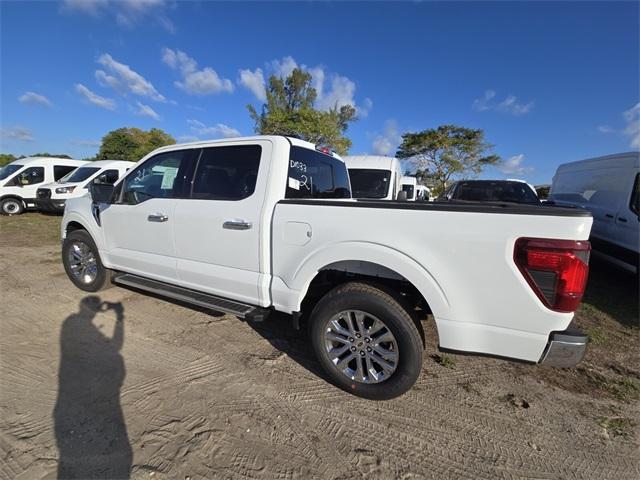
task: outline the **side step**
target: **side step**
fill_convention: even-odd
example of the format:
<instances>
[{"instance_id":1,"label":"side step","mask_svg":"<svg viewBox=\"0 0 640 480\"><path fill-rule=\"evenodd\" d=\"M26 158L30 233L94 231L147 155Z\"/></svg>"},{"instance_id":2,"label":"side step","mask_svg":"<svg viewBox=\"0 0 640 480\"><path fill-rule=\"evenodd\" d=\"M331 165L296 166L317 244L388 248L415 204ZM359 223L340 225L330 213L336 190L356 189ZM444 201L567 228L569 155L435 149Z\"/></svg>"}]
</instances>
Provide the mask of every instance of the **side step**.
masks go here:
<instances>
[{"instance_id":1,"label":"side step","mask_svg":"<svg viewBox=\"0 0 640 480\"><path fill-rule=\"evenodd\" d=\"M254 306L181 287L139 276L131 274L119 274L112 279L113 283L146 291L162 296L181 301L216 311L232 314L244 319L251 321L263 321L269 314L269 309Z\"/></svg>"}]
</instances>

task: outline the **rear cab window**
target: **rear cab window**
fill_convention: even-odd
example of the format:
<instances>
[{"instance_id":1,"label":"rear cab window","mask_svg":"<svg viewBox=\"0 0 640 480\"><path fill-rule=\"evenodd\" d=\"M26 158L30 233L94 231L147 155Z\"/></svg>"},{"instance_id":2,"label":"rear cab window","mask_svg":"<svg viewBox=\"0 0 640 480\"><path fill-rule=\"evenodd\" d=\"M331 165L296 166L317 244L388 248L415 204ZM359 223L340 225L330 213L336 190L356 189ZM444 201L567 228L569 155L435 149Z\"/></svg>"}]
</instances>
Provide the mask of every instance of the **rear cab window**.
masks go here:
<instances>
[{"instance_id":1,"label":"rear cab window","mask_svg":"<svg viewBox=\"0 0 640 480\"><path fill-rule=\"evenodd\" d=\"M292 145L290 152L288 175L285 198L323 198L328 199L351 198L351 192L348 173L346 166L342 161L330 155L306 148Z\"/></svg>"}]
</instances>

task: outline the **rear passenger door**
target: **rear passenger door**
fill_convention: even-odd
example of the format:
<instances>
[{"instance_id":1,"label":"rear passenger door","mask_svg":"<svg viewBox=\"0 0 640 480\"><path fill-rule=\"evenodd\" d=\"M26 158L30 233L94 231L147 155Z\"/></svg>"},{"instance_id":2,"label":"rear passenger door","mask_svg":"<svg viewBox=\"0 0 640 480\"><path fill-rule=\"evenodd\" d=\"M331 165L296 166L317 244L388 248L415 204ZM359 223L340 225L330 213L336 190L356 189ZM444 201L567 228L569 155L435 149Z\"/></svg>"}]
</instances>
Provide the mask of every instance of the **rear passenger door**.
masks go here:
<instances>
[{"instance_id":1,"label":"rear passenger door","mask_svg":"<svg viewBox=\"0 0 640 480\"><path fill-rule=\"evenodd\" d=\"M268 239L261 236L269 234L268 224L265 231L261 223L271 148L271 142L252 141L226 144L202 149L196 166L191 188L190 199L178 201L175 210L174 232L178 277L183 286L256 305L262 304L266 299L261 298L260 287L265 272L261 271L261 248Z\"/></svg>"}]
</instances>

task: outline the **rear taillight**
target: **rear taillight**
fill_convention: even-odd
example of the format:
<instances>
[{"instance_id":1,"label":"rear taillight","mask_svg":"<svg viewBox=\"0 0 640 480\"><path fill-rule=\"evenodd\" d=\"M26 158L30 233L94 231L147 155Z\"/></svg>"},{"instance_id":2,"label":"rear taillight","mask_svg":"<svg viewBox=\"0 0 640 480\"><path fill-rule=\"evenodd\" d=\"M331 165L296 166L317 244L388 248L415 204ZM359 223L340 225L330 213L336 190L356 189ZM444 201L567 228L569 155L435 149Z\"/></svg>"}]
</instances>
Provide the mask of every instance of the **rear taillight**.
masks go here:
<instances>
[{"instance_id":1,"label":"rear taillight","mask_svg":"<svg viewBox=\"0 0 640 480\"><path fill-rule=\"evenodd\" d=\"M520 238L515 242L514 260L520 271L541 301L550 309L561 312L572 312L576 310L582 298L586 285L589 269L588 264L591 247L589 241L579 241L527 238Z\"/></svg>"}]
</instances>

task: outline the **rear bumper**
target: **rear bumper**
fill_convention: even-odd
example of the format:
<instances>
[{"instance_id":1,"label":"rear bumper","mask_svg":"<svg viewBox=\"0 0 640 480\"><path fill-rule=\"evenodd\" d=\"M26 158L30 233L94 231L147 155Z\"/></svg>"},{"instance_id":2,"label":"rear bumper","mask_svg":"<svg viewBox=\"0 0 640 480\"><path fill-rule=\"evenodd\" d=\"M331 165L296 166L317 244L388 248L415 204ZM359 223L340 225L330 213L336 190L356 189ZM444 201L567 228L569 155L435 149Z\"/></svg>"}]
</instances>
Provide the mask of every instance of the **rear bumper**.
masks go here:
<instances>
[{"instance_id":1,"label":"rear bumper","mask_svg":"<svg viewBox=\"0 0 640 480\"><path fill-rule=\"evenodd\" d=\"M560 368L567 368L572 367L579 363L583 358L585 353L588 341L588 336L577 330L564 330L566 331L555 332L550 335L549 341L540 361L540 363Z\"/></svg>"},{"instance_id":2,"label":"rear bumper","mask_svg":"<svg viewBox=\"0 0 640 480\"><path fill-rule=\"evenodd\" d=\"M66 200L62 199L37 199L36 202L37 208L42 211L51 212L61 213L64 211Z\"/></svg>"}]
</instances>

